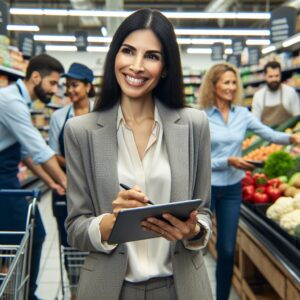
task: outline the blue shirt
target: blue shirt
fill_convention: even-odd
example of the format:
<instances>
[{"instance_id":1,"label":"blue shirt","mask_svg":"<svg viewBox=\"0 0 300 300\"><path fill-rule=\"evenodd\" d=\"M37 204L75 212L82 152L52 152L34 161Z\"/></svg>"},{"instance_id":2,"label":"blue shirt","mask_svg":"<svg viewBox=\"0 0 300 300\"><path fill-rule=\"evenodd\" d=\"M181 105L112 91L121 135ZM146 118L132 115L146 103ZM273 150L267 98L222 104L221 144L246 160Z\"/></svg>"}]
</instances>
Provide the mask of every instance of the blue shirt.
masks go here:
<instances>
[{"instance_id":1,"label":"blue shirt","mask_svg":"<svg viewBox=\"0 0 300 300\"><path fill-rule=\"evenodd\" d=\"M68 118L71 118L75 116L74 111L73 104L69 104L69 105L57 110L52 114L50 122L49 141L49 145L56 153L57 154L61 155L60 147L59 142L59 136L66 119L68 113ZM90 111L92 111L94 106L94 102L91 98L90 101Z\"/></svg>"},{"instance_id":2,"label":"blue shirt","mask_svg":"<svg viewBox=\"0 0 300 300\"><path fill-rule=\"evenodd\" d=\"M46 144L39 131L33 126L29 107L32 101L27 89L22 80L18 79L17 83L21 90L21 94L15 83L7 87L0 89L0 152L19 141L21 147L22 157L31 156L34 162L39 164L45 162L53 156L54 154L53 150Z\"/></svg>"},{"instance_id":3,"label":"blue shirt","mask_svg":"<svg viewBox=\"0 0 300 300\"><path fill-rule=\"evenodd\" d=\"M288 134L276 131L261 123L247 108L238 106L232 106L230 110L227 123L225 123L220 111L215 107L212 108L206 111L209 120L211 137L211 148L212 170L212 186L225 186L234 184L240 181L244 176L244 171L228 165L228 158L232 156L242 156L242 144L247 130L253 131L254 133L271 142L281 144L289 144L290 135Z\"/></svg>"}]
</instances>

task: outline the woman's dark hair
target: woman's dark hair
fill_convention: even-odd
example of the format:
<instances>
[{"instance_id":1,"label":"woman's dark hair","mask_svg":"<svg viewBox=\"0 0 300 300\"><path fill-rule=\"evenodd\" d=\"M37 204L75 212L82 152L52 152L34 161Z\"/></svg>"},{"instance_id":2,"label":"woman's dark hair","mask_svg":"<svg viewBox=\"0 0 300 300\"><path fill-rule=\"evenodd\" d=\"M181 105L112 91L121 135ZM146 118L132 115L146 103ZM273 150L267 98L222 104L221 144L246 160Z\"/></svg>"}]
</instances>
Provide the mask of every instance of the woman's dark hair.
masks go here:
<instances>
[{"instance_id":1,"label":"woman's dark hair","mask_svg":"<svg viewBox=\"0 0 300 300\"><path fill-rule=\"evenodd\" d=\"M41 75L43 77L50 75L52 72L56 72L61 74L64 73L64 69L62 65L58 60L53 57L46 54L40 54L40 55L33 57L29 62L26 72L25 80L29 80L31 76L34 71L38 71Z\"/></svg>"},{"instance_id":2,"label":"woman's dark hair","mask_svg":"<svg viewBox=\"0 0 300 300\"><path fill-rule=\"evenodd\" d=\"M95 97L96 93L94 87L92 83L90 83L90 89L87 95L88 95L89 98L91 98ZM88 84L87 81L86 84Z\"/></svg>"},{"instance_id":3,"label":"woman's dark hair","mask_svg":"<svg viewBox=\"0 0 300 300\"><path fill-rule=\"evenodd\" d=\"M156 36L162 44L163 60L164 58L166 76L161 79L153 91L153 95L159 99L162 103L171 108L179 108L184 107L183 84L183 80L179 50L173 26L165 16L157 10L147 9L140 9L132 14L123 21L115 33L106 57L100 95L96 101L94 110L96 111L108 109L114 106L120 98L121 90L116 78L114 68L116 56L125 38L134 31L144 29L150 29Z\"/></svg>"}]
</instances>

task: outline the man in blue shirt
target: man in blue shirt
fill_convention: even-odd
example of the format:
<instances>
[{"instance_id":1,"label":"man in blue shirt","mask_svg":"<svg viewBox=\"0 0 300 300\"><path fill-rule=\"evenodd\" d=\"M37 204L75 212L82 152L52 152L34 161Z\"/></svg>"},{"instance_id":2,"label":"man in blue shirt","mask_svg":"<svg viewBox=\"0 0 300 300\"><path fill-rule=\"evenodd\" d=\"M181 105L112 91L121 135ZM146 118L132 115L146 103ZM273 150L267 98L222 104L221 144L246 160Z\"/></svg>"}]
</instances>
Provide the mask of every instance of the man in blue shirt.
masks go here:
<instances>
[{"instance_id":1,"label":"man in blue shirt","mask_svg":"<svg viewBox=\"0 0 300 300\"><path fill-rule=\"evenodd\" d=\"M36 173L48 177L48 184L62 194L66 187L66 178L65 173L61 170L55 157L55 153L45 142L38 130L33 126L31 118L30 108L32 100L39 99L45 103L49 102L51 98L57 91L59 78L64 71L64 69L60 62L47 54L42 54L33 58L29 63L26 74L25 80L19 80L14 84L0 90L0 189L20 189L20 184L17 177L18 169L18 165L22 158L30 157L29 161L33 161L32 165ZM20 198L14 198L4 199L3 196L0 200L0 230L7 230L20 231L24 230L28 205L27 200ZM43 242L45 237L45 231L38 211L37 210L36 223L34 237L30 281L29 299L37 299L34 294L37 286L36 281L39 269L39 264ZM10 237L5 239L1 237L0 243L12 244L19 243L20 239Z\"/></svg>"}]
</instances>

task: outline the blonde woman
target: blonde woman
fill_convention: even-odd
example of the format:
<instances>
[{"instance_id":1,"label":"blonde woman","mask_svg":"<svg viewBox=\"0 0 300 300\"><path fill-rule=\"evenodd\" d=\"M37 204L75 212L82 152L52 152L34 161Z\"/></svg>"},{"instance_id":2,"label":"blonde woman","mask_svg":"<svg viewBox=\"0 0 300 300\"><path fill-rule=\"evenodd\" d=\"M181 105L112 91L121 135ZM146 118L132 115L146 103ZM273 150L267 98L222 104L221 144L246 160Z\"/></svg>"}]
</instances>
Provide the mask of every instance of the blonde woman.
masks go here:
<instances>
[{"instance_id":1,"label":"blonde woman","mask_svg":"<svg viewBox=\"0 0 300 300\"><path fill-rule=\"evenodd\" d=\"M221 63L213 66L206 73L200 89L199 102L201 106L206 112L210 123L211 143L212 175L212 179L211 210L215 212L217 221L217 242L216 246L218 254L216 274L217 292L216 290L217 300L226 300L229 296L232 275L236 235L240 210L241 198L241 186L240 182L244 175L244 170L251 170L255 167L241 157L242 151L242 142L248 129L254 132L269 141L282 144L299 143L300 139L296 136L274 131L257 120L247 108L239 106L242 93L240 76L236 68L228 63Z\"/></svg>"}]
</instances>

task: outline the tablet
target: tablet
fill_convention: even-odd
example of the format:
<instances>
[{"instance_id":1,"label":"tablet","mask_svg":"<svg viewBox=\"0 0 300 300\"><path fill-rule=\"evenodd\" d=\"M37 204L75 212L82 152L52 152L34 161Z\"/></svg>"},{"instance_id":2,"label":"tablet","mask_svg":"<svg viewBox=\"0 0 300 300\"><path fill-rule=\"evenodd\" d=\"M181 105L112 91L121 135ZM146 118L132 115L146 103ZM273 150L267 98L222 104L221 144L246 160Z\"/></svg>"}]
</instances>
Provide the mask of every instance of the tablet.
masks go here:
<instances>
[{"instance_id":1,"label":"tablet","mask_svg":"<svg viewBox=\"0 0 300 300\"><path fill-rule=\"evenodd\" d=\"M263 168L264 166L264 161L258 160L246 160L247 162L252 164L257 168Z\"/></svg>"},{"instance_id":2,"label":"tablet","mask_svg":"<svg viewBox=\"0 0 300 300\"><path fill-rule=\"evenodd\" d=\"M164 204L150 205L142 207L121 210L118 214L113 228L108 240L108 244L117 244L132 241L154 238L160 236L159 234L152 232L143 230L140 224L141 222L149 217L154 217L161 218L163 213L169 213L182 220L187 220L191 211L195 210L202 205L203 201L199 199L192 200L187 200L175 202Z\"/></svg>"}]
</instances>

